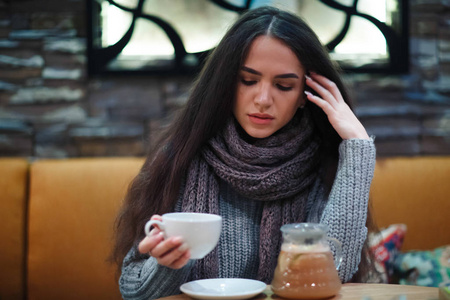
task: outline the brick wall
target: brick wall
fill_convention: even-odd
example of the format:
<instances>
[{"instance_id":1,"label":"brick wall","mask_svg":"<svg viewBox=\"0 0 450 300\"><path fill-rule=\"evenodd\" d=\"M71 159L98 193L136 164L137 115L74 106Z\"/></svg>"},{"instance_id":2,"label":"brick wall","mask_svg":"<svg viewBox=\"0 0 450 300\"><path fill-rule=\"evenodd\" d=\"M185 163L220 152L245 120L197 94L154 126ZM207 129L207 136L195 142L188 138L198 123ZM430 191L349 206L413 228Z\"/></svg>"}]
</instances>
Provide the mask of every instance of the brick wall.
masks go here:
<instances>
[{"instance_id":1,"label":"brick wall","mask_svg":"<svg viewBox=\"0 0 450 300\"><path fill-rule=\"evenodd\" d=\"M86 78L86 17L84 0L0 0L0 156L67 157L94 156L136 156L145 154L145 150L152 141L152 135L169 122L171 113L184 103L192 78L187 76L139 76ZM445 0L415 0L410 2L410 38L411 70L409 74L397 76L359 74L345 77L354 92L357 113L370 134L376 135L378 156L409 155L450 155L450 3Z\"/></svg>"}]
</instances>

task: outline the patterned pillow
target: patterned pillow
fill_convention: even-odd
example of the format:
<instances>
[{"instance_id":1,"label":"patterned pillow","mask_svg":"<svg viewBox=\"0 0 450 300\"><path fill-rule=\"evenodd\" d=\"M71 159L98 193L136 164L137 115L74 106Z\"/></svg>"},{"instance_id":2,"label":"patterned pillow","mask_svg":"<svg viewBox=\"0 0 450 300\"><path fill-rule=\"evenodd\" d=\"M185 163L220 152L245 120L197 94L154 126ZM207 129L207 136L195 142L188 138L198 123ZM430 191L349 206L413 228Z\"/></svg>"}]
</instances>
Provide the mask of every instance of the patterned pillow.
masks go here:
<instances>
[{"instance_id":1,"label":"patterned pillow","mask_svg":"<svg viewBox=\"0 0 450 300\"><path fill-rule=\"evenodd\" d=\"M377 269L382 275L382 280L386 283L399 283L395 273L394 262L397 256L400 252L407 229L406 224L393 224L388 227L380 231L380 233L375 234L373 233L369 235L369 246L375 257L375 265Z\"/></svg>"},{"instance_id":2,"label":"patterned pillow","mask_svg":"<svg viewBox=\"0 0 450 300\"><path fill-rule=\"evenodd\" d=\"M438 287L440 283L450 281L450 245L441 247L437 248L431 251L409 251L404 253L400 253L395 259L394 264L395 271L400 274L404 274L407 276L400 276L399 284L418 285L423 286Z\"/></svg>"}]
</instances>

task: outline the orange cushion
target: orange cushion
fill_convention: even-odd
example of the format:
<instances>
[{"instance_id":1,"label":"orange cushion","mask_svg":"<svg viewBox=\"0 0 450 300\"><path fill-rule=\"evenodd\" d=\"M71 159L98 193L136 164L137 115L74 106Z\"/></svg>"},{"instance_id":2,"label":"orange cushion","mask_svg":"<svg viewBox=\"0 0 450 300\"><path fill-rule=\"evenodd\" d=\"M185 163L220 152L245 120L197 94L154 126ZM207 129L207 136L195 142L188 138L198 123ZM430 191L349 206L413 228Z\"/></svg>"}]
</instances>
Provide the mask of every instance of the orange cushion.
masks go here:
<instances>
[{"instance_id":1,"label":"orange cushion","mask_svg":"<svg viewBox=\"0 0 450 300\"><path fill-rule=\"evenodd\" d=\"M112 247L112 232L114 220L128 185L143 163L142 158L98 158L94 159L46 160L36 161L31 168L29 220L28 288L29 299L121 299L114 267L106 261Z\"/></svg>"},{"instance_id":2,"label":"orange cushion","mask_svg":"<svg viewBox=\"0 0 450 300\"><path fill-rule=\"evenodd\" d=\"M0 218L1 222L0 231L0 299L23 299L25 282L25 237L27 181L28 169L28 161L23 158L1 158L0 162Z\"/></svg>"},{"instance_id":3,"label":"orange cushion","mask_svg":"<svg viewBox=\"0 0 450 300\"><path fill-rule=\"evenodd\" d=\"M392 224L401 223L408 225L402 250L428 250L450 244L450 156L446 157L403 157L378 159L371 189L371 200L374 213L374 219L379 227L387 227Z\"/></svg>"}]
</instances>

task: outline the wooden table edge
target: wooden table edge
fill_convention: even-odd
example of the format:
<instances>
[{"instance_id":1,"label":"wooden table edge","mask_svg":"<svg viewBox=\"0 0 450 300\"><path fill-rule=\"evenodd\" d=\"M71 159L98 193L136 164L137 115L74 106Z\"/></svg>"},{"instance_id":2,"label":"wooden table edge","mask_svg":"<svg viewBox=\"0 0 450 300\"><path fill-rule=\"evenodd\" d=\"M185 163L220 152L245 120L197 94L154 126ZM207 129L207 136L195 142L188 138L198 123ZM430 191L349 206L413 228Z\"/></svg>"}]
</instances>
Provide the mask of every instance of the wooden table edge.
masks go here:
<instances>
[{"instance_id":1,"label":"wooden table edge","mask_svg":"<svg viewBox=\"0 0 450 300\"><path fill-rule=\"evenodd\" d=\"M407 300L439 300L439 289L436 287L429 287L408 285L390 284L366 283L347 283L342 286L340 293L334 297L325 300L361 300L365 299L376 300L394 300L401 299L400 296L405 295ZM249 299L256 300L284 299L273 294L269 284L262 294ZM160 298L157 300L185 300L194 299L185 294L181 294Z\"/></svg>"}]
</instances>

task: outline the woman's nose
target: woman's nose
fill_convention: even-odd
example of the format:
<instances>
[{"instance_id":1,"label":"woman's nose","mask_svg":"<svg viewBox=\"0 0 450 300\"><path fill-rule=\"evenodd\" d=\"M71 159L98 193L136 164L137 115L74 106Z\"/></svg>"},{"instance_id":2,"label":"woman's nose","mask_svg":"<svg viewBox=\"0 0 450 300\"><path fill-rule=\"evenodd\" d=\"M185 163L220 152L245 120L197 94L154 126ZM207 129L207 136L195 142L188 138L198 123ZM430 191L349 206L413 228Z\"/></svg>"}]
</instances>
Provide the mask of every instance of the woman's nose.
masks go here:
<instances>
[{"instance_id":1,"label":"woman's nose","mask_svg":"<svg viewBox=\"0 0 450 300\"><path fill-rule=\"evenodd\" d=\"M255 104L260 106L263 107L267 107L271 105L272 104L272 100L271 89L270 85L266 84L262 84L256 95L255 100Z\"/></svg>"}]
</instances>

